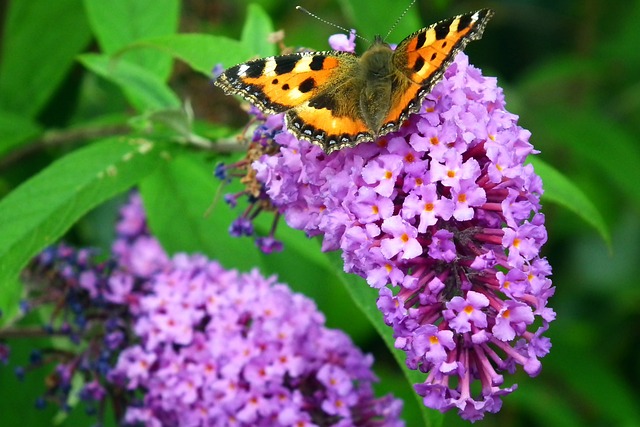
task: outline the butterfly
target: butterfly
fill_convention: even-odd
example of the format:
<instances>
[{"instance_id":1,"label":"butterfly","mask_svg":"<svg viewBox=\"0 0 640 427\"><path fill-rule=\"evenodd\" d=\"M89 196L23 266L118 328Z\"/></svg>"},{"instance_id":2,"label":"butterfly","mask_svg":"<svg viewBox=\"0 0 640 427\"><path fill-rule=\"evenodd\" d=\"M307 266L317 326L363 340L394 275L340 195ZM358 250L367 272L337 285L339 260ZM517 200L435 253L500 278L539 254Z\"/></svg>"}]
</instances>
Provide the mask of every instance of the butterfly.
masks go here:
<instances>
[{"instance_id":1,"label":"butterfly","mask_svg":"<svg viewBox=\"0 0 640 427\"><path fill-rule=\"evenodd\" d=\"M266 114L285 113L284 120L285 126L296 138L306 140L321 147L326 153L374 140L398 129L411 114L419 111L424 99L443 76L445 70L469 41L481 38L485 25L494 13L489 8L449 18L419 30L405 38L394 50L377 35L369 49L360 56L347 52L333 51L304 52L257 59L231 67L222 73L214 83L226 93L240 95Z\"/></svg>"}]
</instances>

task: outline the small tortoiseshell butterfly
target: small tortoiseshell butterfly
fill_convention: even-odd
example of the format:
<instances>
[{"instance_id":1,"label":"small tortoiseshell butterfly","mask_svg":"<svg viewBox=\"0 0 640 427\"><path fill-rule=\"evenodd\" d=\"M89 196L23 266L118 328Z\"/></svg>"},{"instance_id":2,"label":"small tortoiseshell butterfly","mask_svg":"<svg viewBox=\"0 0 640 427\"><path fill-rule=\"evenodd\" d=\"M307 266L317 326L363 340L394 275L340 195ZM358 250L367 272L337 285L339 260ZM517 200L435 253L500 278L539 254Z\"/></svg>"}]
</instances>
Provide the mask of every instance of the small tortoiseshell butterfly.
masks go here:
<instances>
[{"instance_id":1,"label":"small tortoiseshell butterfly","mask_svg":"<svg viewBox=\"0 0 640 427\"><path fill-rule=\"evenodd\" d=\"M304 52L253 60L227 69L214 83L228 94L239 94L266 114L285 113L285 125L297 138L306 140L321 147L326 153L375 139L398 129L411 113L419 112L423 100L441 78L457 53L461 51L469 41L480 38L486 24L493 14L493 10L483 9L441 21L418 31L405 38L394 50L377 35L371 47L360 57L351 53L335 51Z\"/></svg>"}]
</instances>

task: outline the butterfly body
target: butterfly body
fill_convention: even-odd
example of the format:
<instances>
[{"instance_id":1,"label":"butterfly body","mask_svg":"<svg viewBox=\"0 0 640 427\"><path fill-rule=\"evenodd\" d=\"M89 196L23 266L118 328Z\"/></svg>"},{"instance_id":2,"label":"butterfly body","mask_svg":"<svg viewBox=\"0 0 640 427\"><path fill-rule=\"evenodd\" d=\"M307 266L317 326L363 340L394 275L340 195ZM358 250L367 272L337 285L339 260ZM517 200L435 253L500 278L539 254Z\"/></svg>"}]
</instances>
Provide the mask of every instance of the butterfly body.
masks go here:
<instances>
[{"instance_id":1,"label":"butterfly body","mask_svg":"<svg viewBox=\"0 0 640 427\"><path fill-rule=\"evenodd\" d=\"M393 88L397 86L397 81L403 77L396 73L393 66L393 50L377 36L373 45L363 54L358 63L358 75L362 88L359 94L359 114L375 138L379 135L384 120L387 116L392 103Z\"/></svg>"},{"instance_id":2,"label":"butterfly body","mask_svg":"<svg viewBox=\"0 0 640 427\"><path fill-rule=\"evenodd\" d=\"M467 42L480 37L492 11L485 9L457 16L422 29L405 38L394 50L377 36L371 47L360 57L350 53L333 51L298 53L254 60L229 68L214 83L229 94L239 94L266 114L285 113L285 127L298 138L309 141L323 148L327 153L364 142L373 140L398 129L411 113L419 112L423 100L440 78L457 53L463 49Z\"/></svg>"}]
</instances>

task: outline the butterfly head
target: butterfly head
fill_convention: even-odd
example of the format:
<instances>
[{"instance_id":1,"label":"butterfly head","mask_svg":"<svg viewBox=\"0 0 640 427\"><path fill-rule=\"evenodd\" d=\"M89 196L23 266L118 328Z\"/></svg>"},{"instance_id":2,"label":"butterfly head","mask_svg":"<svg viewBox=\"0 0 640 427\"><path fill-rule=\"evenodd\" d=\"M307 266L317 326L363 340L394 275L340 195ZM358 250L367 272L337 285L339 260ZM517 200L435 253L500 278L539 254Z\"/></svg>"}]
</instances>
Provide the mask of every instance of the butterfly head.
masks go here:
<instances>
[{"instance_id":1,"label":"butterfly head","mask_svg":"<svg viewBox=\"0 0 640 427\"><path fill-rule=\"evenodd\" d=\"M381 44L386 44L386 43L382 37L381 35L375 35L374 38L373 45L371 46Z\"/></svg>"}]
</instances>

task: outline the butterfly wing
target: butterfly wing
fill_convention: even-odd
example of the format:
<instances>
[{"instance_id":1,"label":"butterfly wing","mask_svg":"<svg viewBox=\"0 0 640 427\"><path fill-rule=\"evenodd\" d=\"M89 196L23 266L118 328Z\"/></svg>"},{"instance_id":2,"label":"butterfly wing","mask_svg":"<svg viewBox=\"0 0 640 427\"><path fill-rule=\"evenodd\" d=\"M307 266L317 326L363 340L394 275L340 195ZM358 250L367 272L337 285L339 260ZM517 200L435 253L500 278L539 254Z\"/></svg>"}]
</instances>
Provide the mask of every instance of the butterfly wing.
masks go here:
<instances>
[{"instance_id":1,"label":"butterfly wing","mask_svg":"<svg viewBox=\"0 0 640 427\"><path fill-rule=\"evenodd\" d=\"M493 15L493 11L489 9L484 9L457 16L437 23L413 33L402 41L395 50L393 57L394 68L398 74L395 78L401 96L393 99L389 114L385 120L381 133L387 133L397 129L400 123L406 119L410 113L418 112L423 100L441 78L457 53L463 50L469 41L481 38L482 34L487 22Z\"/></svg>"},{"instance_id":2,"label":"butterfly wing","mask_svg":"<svg viewBox=\"0 0 640 427\"><path fill-rule=\"evenodd\" d=\"M306 52L258 59L229 68L215 81L215 85L222 88L227 94L236 94L242 96L266 114L286 112L285 119L286 126L297 138L307 140L322 147L328 153L342 147L373 138L360 116L357 106L358 95L357 75L358 57L350 53L326 51L328 52Z\"/></svg>"},{"instance_id":3,"label":"butterfly wing","mask_svg":"<svg viewBox=\"0 0 640 427\"><path fill-rule=\"evenodd\" d=\"M314 52L304 52L273 57L261 58L237 65L226 70L218 77L214 84L223 89L226 94L237 94L246 99L266 114L274 114L286 111L305 102L318 92L322 80L330 79L339 69L340 62Z\"/></svg>"}]
</instances>

